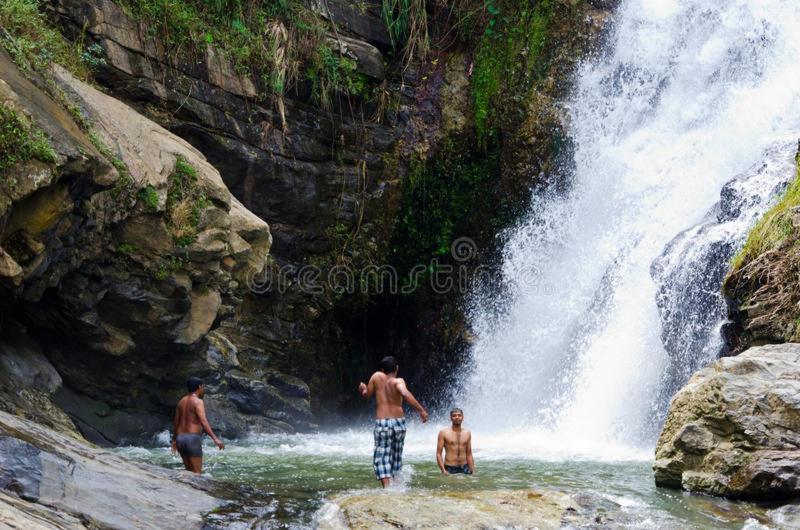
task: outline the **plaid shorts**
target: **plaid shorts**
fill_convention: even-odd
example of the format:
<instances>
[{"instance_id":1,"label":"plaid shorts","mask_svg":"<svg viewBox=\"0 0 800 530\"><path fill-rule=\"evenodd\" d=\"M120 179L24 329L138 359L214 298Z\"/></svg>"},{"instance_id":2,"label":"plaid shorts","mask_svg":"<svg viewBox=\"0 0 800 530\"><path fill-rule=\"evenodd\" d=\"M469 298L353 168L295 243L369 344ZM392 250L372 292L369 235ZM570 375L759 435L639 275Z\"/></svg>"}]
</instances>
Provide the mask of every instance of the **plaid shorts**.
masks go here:
<instances>
[{"instance_id":1,"label":"plaid shorts","mask_svg":"<svg viewBox=\"0 0 800 530\"><path fill-rule=\"evenodd\" d=\"M406 428L405 418L398 418L380 419L376 420L373 433L375 446L373 463L375 474L378 479L393 477L402 469L402 458Z\"/></svg>"}]
</instances>

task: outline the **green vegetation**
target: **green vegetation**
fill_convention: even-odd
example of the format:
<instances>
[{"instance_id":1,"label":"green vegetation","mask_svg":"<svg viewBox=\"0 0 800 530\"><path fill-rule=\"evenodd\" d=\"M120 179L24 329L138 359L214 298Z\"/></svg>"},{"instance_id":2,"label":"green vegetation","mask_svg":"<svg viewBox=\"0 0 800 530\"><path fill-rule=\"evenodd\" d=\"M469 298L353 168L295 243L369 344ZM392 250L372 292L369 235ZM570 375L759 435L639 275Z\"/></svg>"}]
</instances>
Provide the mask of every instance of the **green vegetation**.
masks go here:
<instances>
[{"instance_id":1,"label":"green vegetation","mask_svg":"<svg viewBox=\"0 0 800 530\"><path fill-rule=\"evenodd\" d=\"M404 55L406 64L414 57L424 58L427 54L430 47L426 6L425 0L382 0L381 17L386 26L394 47L398 50L400 42L404 43Z\"/></svg>"},{"instance_id":2,"label":"green vegetation","mask_svg":"<svg viewBox=\"0 0 800 530\"><path fill-rule=\"evenodd\" d=\"M44 15L40 10L40 0L3 0L0 4L0 27L6 31L0 32L0 42L20 68L42 71L49 67L53 62L60 64L82 79L86 79L92 67L102 63L99 47L83 50L80 43L70 43L56 30L49 26Z\"/></svg>"},{"instance_id":3,"label":"green vegetation","mask_svg":"<svg viewBox=\"0 0 800 530\"><path fill-rule=\"evenodd\" d=\"M0 180L4 177L8 170L19 164L35 158L48 163L55 163L56 155L45 134L32 123L23 115L18 113L13 109L4 105L0 105Z\"/></svg>"},{"instance_id":4,"label":"green vegetation","mask_svg":"<svg viewBox=\"0 0 800 530\"><path fill-rule=\"evenodd\" d=\"M136 250L135 246L131 244L127 243L122 243L118 245L117 250L120 253L127 255L133 254Z\"/></svg>"},{"instance_id":5,"label":"green vegetation","mask_svg":"<svg viewBox=\"0 0 800 530\"><path fill-rule=\"evenodd\" d=\"M175 256L170 256L168 259L162 260L154 274L155 279L162 281L168 277L184 268L187 259Z\"/></svg>"},{"instance_id":6,"label":"green vegetation","mask_svg":"<svg viewBox=\"0 0 800 530\"><path fill-rule=\"evenodd\" d=\"M144 204L147 209L151 211L157 211L159 207L159 197L157 191L152 185L148 185L139 191L139 198Z\"/></svg>"},{"instance_id":7,"label":"green vegetation","mask_svg":"<svg viewBox=\"0 0 800 530\"><path fill-rule=\"evenodd\" d=\"M733 259L731 265L731 273L741 269L744 265L766 252L778 248L791 236L796 232L791 219L794 207L800 206L800 153L795 160L797 165L795 179L790 182L779 202L768 211L756 224L749 234L745 245Z\"/></svg>"},{"instance_id":8,"label":"green vegetation","mask_svg":"<svg viewBox=\"0 0 800 530\"><path fill-rule=\"evenodd\" d=\"M404 190L402 210L394 230L392 249L394 260L401 268L407 269L416 264L426 264L433 258L447 256L454 239L466 233L480 233L483 224L490 221L479 219L475 212L484 211L481 202L489 200L492 193L491 184L497 174L499 158L494 152L487 155L468 150L461 150L451 144L445 146L439 155L431 161L415 163Z\"/></svg>"},{"instance_id":9,"label":"green vegetation","mask_svg":"<svg viewBox=\"0 0 800 530\"><path fill-rule=\"evenodd\" d=\"M119 156L115 155L94 130L88 130L88 138L93 145L115 168L119 175L112 189L112 195L117 198L121 197L132 188L134 181L126 164Z\"/></svg>"},{"instance_id":10,"label":"green vegetation","mask_svg":"<svg viewBox=\"0 0 800 530\"><path fill-rule=\"evenodd\" d=\"M323 108L329 108L331 103L331 96L335 92L363 97L367 94L368 80L366 76L357 72L357 63L352 59L343 56L324 45L320 45L312 57L306 75L312 86L312 99Z\"/></svg>"},{"instance_id":11,"label":"green vegetation","mask_svg":"<svg viewBox=\"0 0 800 530\"><path fill-rule=\"evenodd\" d=\"M350 95L363 95L365 79L355 72L355 62L332 50L325 41L328 23L299 0L275 0L268 2L253 0L124 0L124 5L129 13L148 22L150 27L168 43L168 48L175 51L200 52L211 44L231 59L238 73L250 76L259 81L263 90L262 99L272 94L282 95L305 78L312 82L313 98L324 106L329 104L333 90Z\"/></svg>"},{"instance_id":12,"label":"green vegetation","mask_svg":"<svg viewBox=\"0 0 800 530\"><path fill-rule=\"evenodd\" d=\"M491 0L487 4L487 11L490 17L476 53L472 81L472 88L475 112L475 125L479 140L483 142L494 135L492 109L497 108L499 95L507 92L524 95L534 82L544 73L547 63L544 51L549 26L554 14L554 0L539 0L531 11L526 1L520 6L513 5L513 0L509 0L500 8ZM506 16L500 9L509 9Z\"/></svg>"},{"instance_id":13,"label":"green vegetation","mask_svg":"<svg viewBox=\"0 0 800 530\"><path fill-rule=\"evenodd\" d=\"M167 222L177 246L188 246L195 240L202 210L209 206L210 202L198 185L197 170L183 157L179 155L176 159L175 168L169 177L166 204Z\"/></svg>"}]
</instances>

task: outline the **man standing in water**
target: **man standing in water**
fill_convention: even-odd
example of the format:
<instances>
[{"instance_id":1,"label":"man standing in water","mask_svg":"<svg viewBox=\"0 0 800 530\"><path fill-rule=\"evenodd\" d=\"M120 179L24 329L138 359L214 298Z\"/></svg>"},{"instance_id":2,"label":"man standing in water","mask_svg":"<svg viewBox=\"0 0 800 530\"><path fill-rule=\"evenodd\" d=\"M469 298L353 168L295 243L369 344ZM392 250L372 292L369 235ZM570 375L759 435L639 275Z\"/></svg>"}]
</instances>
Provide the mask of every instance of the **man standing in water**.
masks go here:
<instances>
[{"instance_id":1,"label":"man standing in water","mask_svg":"<svg viewBox=\"0 0 800 530\"><path fill-rule=\"evenodd\" d=\"M453 474L474 474L474 463L471 444L471 431L462 428L463 416L463 411L457 407L450 411L451 427L440 431L438 435L436 455L437 463L442 473L446 475ZM446 450L444 459L442 459L442 449Z\"/></svg>"},{"instance_id":2,"label":"man standing in water","mask_svg":"<svg viewBox=\"0 0 800 530\"><path fill-rule=\"evenodd\" d=\"M407 388L403 379L397 377L399 367L393 355L381 359L380 371L376 371L371 377L368 384L359 383L359 391L362 397L366 399L376 396L376 419L374 429L374 472L384 488L390 484L391 479L398 474L402 467L402 457L406 427L403 408L403 399L407 400L410 405L416 409L423 423L427 422L428 414L424 407L418 402Z\"/></svg>"},{"instance_id":3,"label":"man standing in water","mask_svg":"<svg viewBox=\"0 0 800 530\"><path fill-rule=\"evenodd\" d=\"M207 420L203 401L204 391L204 385L199 378L191 377L187 382L187 388L189 393L178 402L174 422L173 436L171 450L173 454L179 452L183 460L186 469L198 474L202 472L203 453L202 448L202 433L206 432L211 438L221 451L225 446L214 433Z\"/></svg>"}]
</instances>

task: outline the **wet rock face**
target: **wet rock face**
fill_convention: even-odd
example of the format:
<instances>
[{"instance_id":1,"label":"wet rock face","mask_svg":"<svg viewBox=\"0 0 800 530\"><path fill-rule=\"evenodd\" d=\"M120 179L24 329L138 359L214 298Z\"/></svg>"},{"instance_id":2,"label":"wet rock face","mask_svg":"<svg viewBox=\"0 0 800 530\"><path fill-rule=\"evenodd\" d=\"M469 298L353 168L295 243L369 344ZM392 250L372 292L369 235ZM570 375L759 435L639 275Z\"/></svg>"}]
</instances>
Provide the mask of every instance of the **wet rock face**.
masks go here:
<instances>
[{"instance_id":1,"label":"wet rock face","mask_svg":"<svg viewBox=\"0 0 800 530\"><path fill-rule=\"evenodd\" d=\"M19 521L17 528L202 528L205 514L225 503L212 494L213 482L184 472L173 471L143 463L135 463L18 417L0 412L0 522L7 522L6 517Z\"/></svg>"},{"instance_id":2,"label":"wet rock face","mask_svg":"<svg viewBox=\"0 0 800 530\"><path fill-rule=\"evenodd\" d=\"M274 270L286 271L287 289L257 287L246 297L249 309L236 314L237 325L225 328L228 337L240 351L259 350L271 369L307 380L317 396L328 398L339 393L335 380L314 377L312 365L337 359L347 344L336 320L330 293L318 293L321 282L306 290L297 287L297 271L312 260L331 261L330 230L343 226L360 237L356 247L374 246L376 256L388 247L389 234L400 191L402 174L389 162L405 129L418 124L411 121L414 87L387 79L387 89L399 100L399 108L383 124L365 119L376 111L367 105L327 112L309 104L303 93L286 94L282 114L269 102L258 99L256 81L235 74L227 58L209 47L198 61L193 55L167 52L160 40L110 0L59 0L52 3L66 32L91 38L103 48L107 66L98 73L98 81L108 87L110 94L132 105L200 150L219 172L227 187L248 209L270 224ZM386 76L383 53L393 46L380 16L380 4L312 0L307 5L338 24L339 30L330 43L355 60L360 71L376 82ZM189 249L193 258L204 259L204 255Z\"/></svg>"},{"instance_id":3,"label":"wet rock face","mask_svg":"<svg viewBox=\"0 0 800 530\"><path fill-rule=\"evenodd\" d=\"M800 493L800 344L783 344L752 348L735 357L723 358L696 373L673 400L656 449L655 478L657 485L737 498L768 499L797 497Z\"/></svg>"},{"instance_id":4,"label":"wet rock face","mask_svg":"<svg viewBox=\"0 0 800 530\"><path fill-rule=\"evenodd\" d=\"M651 266L651 274L658 287L656 300L662 323L662 342L670 357L666 380L661 391L662 410L666 410L669 400L696 370L731 350L724 340L723 333L728 307L722 292L722 284L736 250L744 243L748 229L767 209L771 199L783 189L791 172L791 162L795 147L791 145L777 145L765 153L764 160L727 183L721 190L719 203L712 208L701 223L683 232L669 243L662 254Z\"/></svg>"}]
</instances>

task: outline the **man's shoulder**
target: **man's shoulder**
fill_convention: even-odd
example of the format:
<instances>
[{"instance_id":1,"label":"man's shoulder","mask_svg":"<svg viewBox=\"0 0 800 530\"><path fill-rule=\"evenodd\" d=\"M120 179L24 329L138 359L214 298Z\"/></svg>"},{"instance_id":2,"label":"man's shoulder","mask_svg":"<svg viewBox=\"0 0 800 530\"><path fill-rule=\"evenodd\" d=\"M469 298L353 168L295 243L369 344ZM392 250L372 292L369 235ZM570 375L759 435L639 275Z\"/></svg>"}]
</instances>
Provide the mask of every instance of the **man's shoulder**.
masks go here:
<instances>
[{"instance_id":1,"label":"man's shoulder","mask_svg":"<svg viewBox=\"0 0 800 530\"><path fill-rule=\"evenodd\" d=\"M384 379L386 378L386 374L381 371L376 371L372 374L371 379Z\"/></svg>"}]
</instances>

